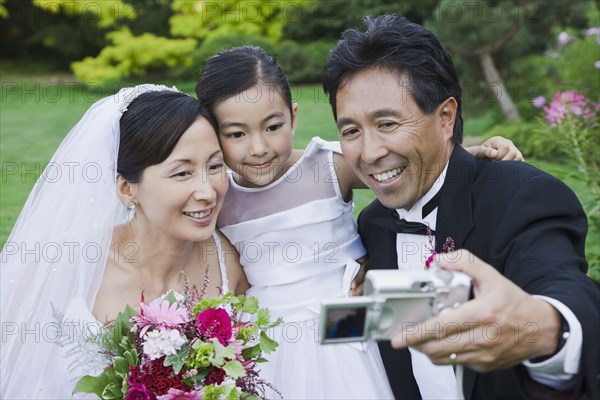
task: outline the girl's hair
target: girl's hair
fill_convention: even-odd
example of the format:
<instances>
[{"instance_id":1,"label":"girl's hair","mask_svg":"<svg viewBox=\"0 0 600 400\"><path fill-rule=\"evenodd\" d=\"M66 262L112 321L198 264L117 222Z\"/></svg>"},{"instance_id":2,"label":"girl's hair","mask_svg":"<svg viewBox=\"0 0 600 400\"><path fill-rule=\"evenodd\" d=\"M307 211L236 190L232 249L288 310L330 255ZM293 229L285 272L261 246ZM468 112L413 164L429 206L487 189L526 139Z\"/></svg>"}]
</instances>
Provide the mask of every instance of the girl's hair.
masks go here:
<instances>
[{"instance_id":1,"label":"girl's hair","mask_svg":"<svg viewBox=\"0 0 600 400\"><path fill-rule=\"evenodd\" d=\"M291 92L289 84L283 71L272 56L259 47L251 46L242 46L223 51L209 58L200 74L196 89L198 100L212 112L218 104L259 84L268 86L268 93L259 93L259 95L271 95L271 90L275 90L281 95L288 106L291 114L293 114Z\"/></svg>"},{"instance_id":2,"label":"girl's hair","mask_svg":"<svg viewBox=\"0 0 600 400\"><path fill-rule=\"evenodd\" d=\"M182 136L191 125L201 116L211 121L211 115L204 106L200 105L198 101L184 93L167 91L143 93L134 99L120 120L120 140L117 165L117 172L129 182L136 183L140 181L145 168L163 162L171 153Z\"/></svg>"}]
</instances>

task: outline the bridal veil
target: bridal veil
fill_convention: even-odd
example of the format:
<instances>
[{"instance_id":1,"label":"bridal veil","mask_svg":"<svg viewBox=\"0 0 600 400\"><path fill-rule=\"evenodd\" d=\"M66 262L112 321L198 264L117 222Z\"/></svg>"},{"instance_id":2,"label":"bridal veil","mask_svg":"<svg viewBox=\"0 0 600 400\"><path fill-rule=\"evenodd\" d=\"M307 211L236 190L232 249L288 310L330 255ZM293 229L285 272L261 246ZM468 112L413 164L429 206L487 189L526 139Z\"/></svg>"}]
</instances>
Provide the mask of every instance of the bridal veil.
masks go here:
<instances>
[{"instance_id":1,"label":"bridal veil","mask_svg":"<svg viewBox=\"0 0 600 400\"><path fill-rule=\"evenodd\" d=\"M2 334L0 398L58 398L68 384L60 373L53 373L61 355L60 343L70 339L73 327L62 324L60 316L67 308L75 296L83 298L87 307L92 310L95 296L98 290L111 246L113 227L127 220L127 209L118 199L115 186L116 170L120 132L119 121L128 104L139 94L149 91L176 90L164 86L142 85L122 90L95 103L65 138L34 186L1 253L1 314Z\"/></svg>"}]
</instances>

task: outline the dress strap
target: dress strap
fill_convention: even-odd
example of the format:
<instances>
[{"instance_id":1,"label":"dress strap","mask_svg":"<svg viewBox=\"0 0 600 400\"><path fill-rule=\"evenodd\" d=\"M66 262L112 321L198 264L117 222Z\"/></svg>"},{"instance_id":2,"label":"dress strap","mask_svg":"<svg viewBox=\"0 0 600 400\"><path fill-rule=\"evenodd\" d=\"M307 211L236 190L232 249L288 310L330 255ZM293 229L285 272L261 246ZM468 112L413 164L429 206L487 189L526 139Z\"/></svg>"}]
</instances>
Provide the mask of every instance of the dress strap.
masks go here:
<instances>
[{"instance_id":1,"label":"dress strap","mask_svg":"<svg viewBox=\"0 0 600 400\"><path fill-rule=\"evenodd\" d=\"M225 259L220 238L215 230L212 235L215 242L217 252L217 256L219 263L222 281L222 285L221 294L225 294L229 291L228 282L227 271L225 263Z\"/></svg>"}]
</instances>

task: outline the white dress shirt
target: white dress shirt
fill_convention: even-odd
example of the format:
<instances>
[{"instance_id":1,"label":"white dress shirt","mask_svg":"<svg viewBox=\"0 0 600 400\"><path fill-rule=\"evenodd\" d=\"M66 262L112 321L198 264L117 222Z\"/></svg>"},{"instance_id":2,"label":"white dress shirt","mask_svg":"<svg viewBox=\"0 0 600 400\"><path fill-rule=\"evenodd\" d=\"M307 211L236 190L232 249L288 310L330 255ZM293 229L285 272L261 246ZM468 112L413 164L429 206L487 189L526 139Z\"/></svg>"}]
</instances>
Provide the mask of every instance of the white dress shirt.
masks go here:
<instances>
[{"instance_id":1,"label":"white dress shirt","mask_svg":"<svg viewBox=\"0 0 600 400\"><path fill-rule=\"evenodd\" d=\"M564 390L570 388L574 382L574 375L578 373L582 346L582 331L581 324L571 310L559 301L545 296L536 296L535 297L546 301L552 305L559 311L569 324L570 333L565 344L559 352L550 358L542 362L534 363L527 361L523 363L532 379L540 383L559 390ZM447 399L456 398L456 381L453 368L449 366L438 366L433 364L428 357L414 349L409 348L411 354L413 373L423 399ZM432 250L431 239L423 235L399 233L396 240L398 260L397 264L400 270L422 270ZM396 210L400 219L404 219L412 222L423 222L435 232L437 217L437 207L423 219L422 209L440 190L444 182L448 165L444 169L429 191L408 210L400 209Z\"/></svg>"}]
</instances>

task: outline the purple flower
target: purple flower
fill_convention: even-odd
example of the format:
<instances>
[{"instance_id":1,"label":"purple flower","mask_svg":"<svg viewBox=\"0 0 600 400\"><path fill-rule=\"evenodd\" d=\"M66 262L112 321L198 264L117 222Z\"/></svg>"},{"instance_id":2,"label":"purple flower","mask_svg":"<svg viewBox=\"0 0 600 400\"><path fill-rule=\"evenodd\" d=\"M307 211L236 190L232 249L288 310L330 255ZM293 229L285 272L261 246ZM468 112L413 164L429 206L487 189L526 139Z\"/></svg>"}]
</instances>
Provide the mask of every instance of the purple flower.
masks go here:
<instances>
[{"instance_id":1,"label":"purple flower","mask_svg":"<svg viewBox=\"0 0 600 400\"><path fill-rule=\"evenodd\" d=\"M532 104L537 108L541 108L545 105L546 101L546 100L544 96L540 96L536 97L532 100Z\"/></svg>"},{"instance_id":2,"label":"purple flower","mask_svg":"<svg viewBox=\"0 0 600 400\"><path fill-rule=\"evenodd\" d=\"M136 384L136 385L129 387L128 391L126 395L125 400L150 400L150 394L148 393L144 384Z\"/></svg>"},{"instance_id":3,"label":"purple flower","mask_svg":"<svg viewBox=\"0 0 600 400\"><path fill-rule=\"evenodd\" d=\"M596 69L600 69L600 60L599 60L595 62L594 65Z\"/></svg>"},{"instance_id":4,"label":"purple flower","mask_svg":"<svg viewBox=\"0 0 600 400\"><path fill-rule=\"evenodd\" d=\"M596 35L600 35L600 27L591 27L593 28L589 28L586 32L586 35L589 36Z\"/></svg>"},{"instance_id":5,"label":"purple flower","mask_svg":"<svg viewBox=\"0 0 600 400\"><path fill-rule=\"evenodd\" d=\"M592 36L595 35L597 43L600 44L600 27L592 27L594 28L590 28L586 31L586 35L588 36Z\"/></svg>"},{"instance_id":6,"label":"purple flower","mask_svg":"<svg viewBox=\"0 0 600 400\"><path fill-rule=\"evenodd\" d=\"M568 33L563 31L558 36L557 43L557 47L560 48L564 47L565 46L573 41L573 37L571 37Z\"/></svg>"}]
</instances>

